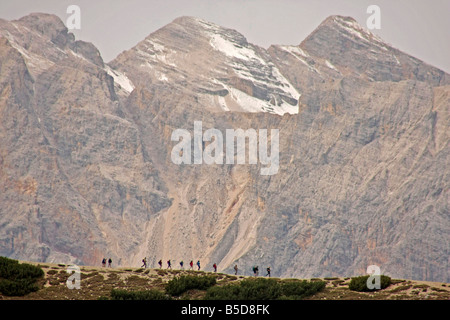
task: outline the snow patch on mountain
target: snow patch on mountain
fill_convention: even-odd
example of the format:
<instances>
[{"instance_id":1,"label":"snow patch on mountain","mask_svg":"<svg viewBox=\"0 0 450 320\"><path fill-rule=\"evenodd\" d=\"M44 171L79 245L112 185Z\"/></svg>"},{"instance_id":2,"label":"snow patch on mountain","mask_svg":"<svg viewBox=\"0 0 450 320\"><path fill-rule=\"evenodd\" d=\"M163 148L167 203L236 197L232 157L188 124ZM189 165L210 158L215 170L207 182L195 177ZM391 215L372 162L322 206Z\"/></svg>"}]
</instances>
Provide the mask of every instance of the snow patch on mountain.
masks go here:
<instances>
[{"instance_id":1,"label":"snow patch on mountain","mask_svg":"<svg viewBox=\"0 0 450 320\"><path fill-rule=\"evenodd\" d=\"M9 31L5 30L2 34L8 40L12 47L16 49L20 53L24 59L32 75L35 76L41 72L53 66L54 62L30 51L24 48L19 42ZM14 27L18 28L15 24Z\"/></svg>"},{"instance_id":2,"label":"snow patch on mountain","mask_svg":"<svg viewBox=\"0 0 450 320\"><path fill-rule=\"evenodd\" d=\"M346 30L349 34L354 36L360 39L373 45L379 46L382 50L387 51L387 45L381 38L369 31L365 29L354 20L352 19L347 19L343 17L339 16L334 16L334 20L342 29Z\"/></svg>"},{"instance_id":3,"label":"snow patch on mountain","mask_svg":"<svg viewBox=\"0 0 450 320\"><path fill-rule=\"evenodd\" d=\"M244 46L238 43L234 39L217 33L211 34L210 44L214 49L223 53L234 61L228 63L239 78L247 80L259 87L267 89L272 98L272 102L257 98L249 95L235 88L230 87L227 89L231 92L234 99L245 111L252 112L271 112L279 114L290 113L297 113L298 109L296 105L292 105L281 99L282 103L274 103L274 101L281 100L274 97L278 94L293 98L298 101L300 94L282 74L274 64L263 59L254 49L252 45Z\"/></svg>"},{"instance_id":4,"label":"snow patch on mountain","mask_svg":"<svg viewBox=\"0 0 450 320\"><path fill-rule=\"evenodd\" d=\"M213 34L210 43L215 50L223 52L227 56L243 60L256 60L261 63L265 62L251 49L247 47L242 46L233 42L219 34Z\"/></svg>"},{"instance_id":5,"label":"snow patch on mountain","mask_svg":"<svg viewBox=\"0 0 450 320\"><path fill-rule=\"evenodd\" d=\"M281 103L272 104L270 101L266 101L252 96L240 90L226 84L220 81L215 79L214 83L220 84L225 89L229 91L229 95L225 97L219 97L219 101L221 108L225 111L229 111L233 108L227 103L227 99L231 99L231 105L238 105L245 112L257 113L258 112L267 112L282 115L286 113L293 114L298 114L298 106L296 105L294 106L282 100Z\"/></svg>"},{"instance_id":6,"label":"snow patch on mountain","mask_svg":"<svg viewBox=\"0 0 450 320\"><path fill-rule=\"evenodd\" d=\"M128 93L130 93L135 89L134 85L128 77L123 73L116 70L114 70L107 65L105 65L105 70L109 75L113 77L115 83L117 84L124 90Z\"/></svg>"},{"instance_id":7,"label":"snow patch on mountain","mask_svg":"<svg viewBox=\"0 0 450 320\"><path fill-rule=\"evenodd\" d=\"M308 53L300 48L296 46L278 46L282 49L289 53L293 56L298 60L308 67L308 69L320 75L320 71L313 65L308 62L304 59L310 57Z\"/></svg>"},{"instance_id":8,"label":"snow patch on mountain","mask_svg":"<svg viewBox=\"0 0 450 320\"><path fill-rule=\"evenodd\" d=\"M297 57L300 56L307 58L311 56L304 50L297 46L296 46L283 45L279 47Z\"/></svg>"},{"instance_id":9,"label":"snow patch on mountain","mask_svg":"<svg viewBox=\"0 0 450 320\"><path fill-rule=\"evenodd\" d=\"M339 71L329 60L325 60L325 64L326 64L328 68L332 69L339 72Z\"/></svg>"},{"instance_id":10,"label":"snow patch on mountain","mask_svg":"<svg viewBox=\"0 0 450 320\"><path fill-rule=\"evenodd\" d=\"M161 62L166 65L176 68L177 66L173 61L172 56L176 54L175 50L168 48L161 44L155 41L149 40L151 39L146 39L144 43L140 46L135 49L137 55L143 59L148 61L148 60L152 61L156 63Z\"/></svg>"},{"instance_id":11,"label":"snow patch on mountain","mask_svg":"<svg viewBox=\"0 0 450 320\"><path fill-rule=\"evenodd\" d=\"M276 67L272 64L271 63L272 69L272 73L274 77L275 75L276 80L281 84L281 90L286 92L292 97L297 100L299 99L301 95L292 85L282 74L277 67Z\"/></svg>"}]
</instances>

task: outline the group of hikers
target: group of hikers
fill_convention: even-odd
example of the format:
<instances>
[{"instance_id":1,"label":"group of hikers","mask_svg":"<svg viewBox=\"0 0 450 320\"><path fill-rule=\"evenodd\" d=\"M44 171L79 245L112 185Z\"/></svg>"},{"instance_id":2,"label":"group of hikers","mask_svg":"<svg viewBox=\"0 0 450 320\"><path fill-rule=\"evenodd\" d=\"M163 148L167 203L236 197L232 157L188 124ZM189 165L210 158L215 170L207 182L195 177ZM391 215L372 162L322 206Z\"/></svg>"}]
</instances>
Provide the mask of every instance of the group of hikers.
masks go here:
<instances>
[{"instance_id":1,"label":"group of hikers","mask_svg":"<svg viewBox=\"0 0 450 320\"><path fill-rule=\"evenodd\" d=\"M167 269L172 269L172 267L171 260L168 260L167 263ZM144 263L142 267L146 268L147 266L146 262L146 258L142 259L143 263ZM191 260L189 264L190 265L190 269L193 270L194 264L192 260ZM196 264L199 270L201 269L201 265L199 259ZM180 268L183 269L184 269L184 262L182 261L180 261ZM159 260L158 265L159 263L160 270L162 267L162 260ZM213 267L216 273L217 269L217 265L214 263Z\"/></svg>"},{"instance_id":2,"label":"group of hikers","mask_svg":"<svg viewBox=\"0 0 450 320\"><path fill-rule=\"evenodd\" d=\"M108 267L112 267L112 260L110 257L107 261L104 257L102 261L102 266L105 267L108 262ZM253 266L252 270L253 270L254 275L256 278L259 274L259 267L257 266ZM142 260L142 264L141 268L146 268L148 267L147 263L147 259L145 256ZM167 260L167 269L172 269L172 264L171 260ZM266 276L270 277L271 275L271 268L270 267L266 268L267 273ZM194 270L194 263L192 259L189 264L190 268L190 270ZM198 260L196 264L196 265L198 269L196 270L200 271L201 267L200 260ZM180 260L179 264L181 269L184 269L184 262ZM235 275L237 275L239 270L237 265L235 265L234 267L235 273ZM214 272L217 272L217 265L215 262L213 265ZM159 260L158 264L159 264L160 269L162 268L162 264L163 264L162 260Z\"/></svg>"},{"instance_id":3,"label":"group of hikers","mask_svg":"<svg viewBox=\"0 0 450 320\"><path fill-rule=\"evenodd\" d=\"M108 262L108 267L112 267L112 260L110 257L107 262L106 258L103 258L102 263L102 267L106 267L106 263Z\"/></svg>"},{"instance_id":4,"label":"group of hikers","mask_svg":"<svg viewBox=\"0 0 450 320\"><path fill-rule=\"evenodd\" d=\"M254 275L255 277L259 275L259 268L258 266L254 266L253 269ZM267 272L266 276L270 277L271 275L271 269L272 268L268 267L266 269ZM237 268L237 266L234 267Z\"/></svg>"},{"instance_id":5,"label":"group of hikers","mask_svg":"<svg viewBox=\"0 0 450 320\"><path fill-rule=\"evenodd\" d=\"M259 267L254 265L253 269L254 275L255 277L259 275ZM147 268L147 259L145 256L142 260L143 266L142 264L141 268ZM167 269L172 269L172 264L171 260L167 260ZM271 275L271 269L269 266L266 270L267 272L266 276L270 277ZM190 268L190 270L194 270L194 263L192 259L189 264ZM201 268L200 260L198 260L196 264L198 269L199 272ZM181 269L184 269L184 262L180 260L179 264ZM162 260L158 260L158 264L161 270L163 264ZM237 265L234 266L235 274L236 275L237 275L239 270ZM215 262L213 265L214 272L217 272L217 265Z\"/></svg>"}]
</instances>

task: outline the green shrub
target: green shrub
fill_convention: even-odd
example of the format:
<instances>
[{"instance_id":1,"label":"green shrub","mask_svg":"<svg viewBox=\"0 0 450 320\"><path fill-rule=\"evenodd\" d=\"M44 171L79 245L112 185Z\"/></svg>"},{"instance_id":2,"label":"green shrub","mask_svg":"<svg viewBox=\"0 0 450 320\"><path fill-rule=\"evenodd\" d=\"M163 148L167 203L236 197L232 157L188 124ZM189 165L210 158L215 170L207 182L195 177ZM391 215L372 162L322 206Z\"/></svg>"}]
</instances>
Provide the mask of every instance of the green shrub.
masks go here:
<instances>
[{"instance_id":1,"label":"green shrub","mask_svg":"<svg viewBox=\"0 0 450 320\"><path fill-rule=\"evenodd\" d=\"M273 279L257 278L244 279L246 280L241 281L240 286L240 300L271 300L275 299L281 295L281 289L277 281Z\"/></svg>"},{"instance_id":2,"label":"green shrub","mask_svg":"<svg viewBox=\"0 0 450 320\"><path fill-rule=\"evenodd\" d=\"M17 260L10 259L5 257L0 257L0 293L9 296L22 296L39 289L36 283L36 280L44 276L43 270L39 267L24 263L20 264Z\"/></svg>"},{"instance_id":3,"label":"green shrub","mask_svg":"<svg viewBox=\"0 0 450 320\"><path fill-rule=\"evenodd\" d=\"M310 281L302 280L304 281L299 281L285 282L281 284L282 293L286 298L299 300L312 295L324 289L326 285L326 281Z\"/></svg>"},{"instance_id":4,"label":"green shrub","mask_svg":"<svg viewBox=\"0 0 450 320\"><path fill-rule=\"evenodd\" d=\"M18 279L13 281L6 279L0 279L0 292L7 296L23 296L29 293L37 291L39 289L37 285L34 280L28 279Z\"/></svg>"},{"instance_id":5,"label":"green shrub","mask_svg":"<svg viewBox=\"0 0 450 320\"><path fill-rule=\"evenodd\" d=\"M173 296L178 296L187 291L194 289L205 290L212 286L216 284L216 276L194 276L188 275L186 276L175 277L167 283L166 288L167 293Z\"/></svg>"},{"instance_id":6,"label":"green shrub","mask_svg":"<svg viewBox=\"0 0 450 320\"><path fill-rule=\"evenodd\" d=\"M170 298L162 292L158 290L153 289L141 291L130 291L118 289L112 289L111 294L111 299L114 300L169 300Z\"/></svg>"},{"instance_id":7,"label":"green shrub","mask_svg":"<svg viewBox=\"0 0 450 320\"><path fill-rule=\"evenodd\" d=\"M364 292L369 292L379 290L375 288L370 290L367 286L367 280L368 280L370 276L366 275L366 276L353 277L351 280L349 284L349 289L353 291ZM391 278L387 276L381 274L380 278L380 282L381 288L379 289L383 289L387 287L391 284Z\"/></svg>"},{"instance_id":8,"label":"green shrub","mask_svg":"<svg viewBox=\"0 0 450 320\"><path fill-rule=\"evenodd\" d=\"M279 282L273 279L257 278L244 279L238 284L231 284L209 288L204 299L211 300L265 300L288 299L302 299L308 296L310 296L322 290L326 284L324 281L293 281Z\"/></svg>"},{"instance_id":9,"label":"green shrub","mask_svg":"<svg viewBox=\"0 0 450 320\"><path fill-rule=\"evenodd\" d=\"M241 288L239 284L226 284L228 285L210 287L207 291L205 298L205 300L239 300Z\"/></svg>"}]
</instances>

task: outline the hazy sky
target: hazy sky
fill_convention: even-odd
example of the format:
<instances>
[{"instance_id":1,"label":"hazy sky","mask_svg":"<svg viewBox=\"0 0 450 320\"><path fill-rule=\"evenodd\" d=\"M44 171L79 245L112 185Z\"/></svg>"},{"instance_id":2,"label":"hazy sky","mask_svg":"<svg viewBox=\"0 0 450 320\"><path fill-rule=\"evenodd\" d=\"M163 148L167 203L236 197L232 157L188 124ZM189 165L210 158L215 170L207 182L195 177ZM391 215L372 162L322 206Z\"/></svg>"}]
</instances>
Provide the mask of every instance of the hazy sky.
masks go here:
<instances>
[{"instance_id":1,"label":"hazy sky","mask_svg":"<svg viewBox=\"0 0 450 320\"><path fill-rule=\"evenodd\" d=\"M32 12L43 12L57 14L65 24L69 14L65 13L69 5L76 4L81 8L81 29L73 32L77 39L92 42L100 51L106 63L116 57L119 53L132 47L151 33L169 23L179 16L196 16L238 31L244 35L248 41L266 48L272 44L288 44L297 45L321 23L328 16L337 14L354 17L364 28L370 14L366 13L367 7L373 3L381 8L381 30L371 30L393 46L445 71L450 73L450 0L271 0L130 0L126 1L112 0L0 0L0 18L10 20L19 18Z\"/></svg>"}]
</instances>

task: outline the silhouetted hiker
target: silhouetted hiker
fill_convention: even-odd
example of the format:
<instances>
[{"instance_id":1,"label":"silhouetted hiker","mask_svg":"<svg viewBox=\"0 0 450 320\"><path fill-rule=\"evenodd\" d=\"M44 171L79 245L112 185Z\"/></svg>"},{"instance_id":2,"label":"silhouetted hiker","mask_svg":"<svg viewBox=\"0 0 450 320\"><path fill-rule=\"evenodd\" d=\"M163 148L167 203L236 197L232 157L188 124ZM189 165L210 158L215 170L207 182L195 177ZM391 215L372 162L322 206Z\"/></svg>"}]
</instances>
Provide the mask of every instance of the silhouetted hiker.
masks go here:
<instances>
[{"instance_id":1,"label":"silhouetted hiker","mask_svg":"<svg viewBox=\"0 0 450 320\"><path fill-rule=\"evenodd\" d=\"M236 276L238 272L238 268L237 265L234 266L235 274Z\"/></svg>"},{"instance_id":2,"label":"silhouetted hiker","mask_svg":"<svg viewBox=\"0 0 450 320\"><path fill-rule=\"evenodd\" d=\"M147 266L147 261L145 256L143 260L142 259L143 265L142 264L141 269L142 267L146 268Z\"/></svg>"},{"instance_id":3,"label":"silhouetted hiker","mask_svg":"<svg viewBox=\"0 0 450 320\"><path fill-rule=\"evenodd\" d=\"M197 262L198 270L200 270L200 261L198 260Z\"/></svg>"},{"instance_id":4,"label":"silhouetted hiker","mask_svg":"<svg viewBox=\"0 0 450 320\"><path fill-rule=\"evenodd\" d=\"M269 267L265 270L267 270L267 275L265 275L270 277L270 270L271 272L270 267Z\"/></svg>"},{"instance_id":5,"label":"silhouetted hiker","mask_svg":"<svg viewBox=\"0 0 450 320\"><path fill-rule=\"evenodd\" d=\"M216 263L213 264L214 272L217 272L217 267Z\"/></svg>"},{"instance_id":6,"label":"silhouetted hiker","mask_svg":"<svg viewBox=\"0 0 450 320\"><path fill-rule=\"evenodd\" d=\"M111 258L109 258L108 263L108 267L111 267L112 262Z\"/></svg>"},{"instance_id":7,"label":"silhouetted hiker","mask_svg":"<svg viewBox=\"0 0 450 320\"><path fill-rule=\"evenodd\" d=\"M103 258L102 263L102 267L106 267L106 258Z\"/></svg>"},{"instance_id":8,"label":"silhouetted hiker","mask_svg":"<svg viewBox=\"0 0 450 320\"><path fill-rule=\"evenodd\" d=\"M254 266L253 269L254 275L255 277L258 276L258 266Z\"/></svg>"},{"instance_id":9,"label":"silhouetted hiker","mask_svg":"<svg viewBox=\"0 0 450 320\"><path fill-rule=\"evenodd\" d=\"M158 264L159 264L161 270L162 266L162 260L159 260Z\"/></svg>"},{"instance_id":10,"label":"silhouetted hiker","mask_svg":"<svg viewBox=\"0 0 450 320\"><path fill-rule=\"evenodd\" d=\"M183 266L184 262L182 261L180 261L180 266L182 270L183 268Z\"/></svg>"},{"instance_id":11,"label":"silhouetted hiker","mask_svg":"<svg viewBox=\"0 0 450 320\"><path fill-rule=\"evenodd\" d=\"M171 261L169 260L167 261L168 267L166 268L171 269L172 269L171 265Z\"/></svg>"},{"instance_id":12,"label":"silhouetted hiker","mask_svg":"<svg viewBox=\"0 0 450 320\"><path fill-rule=\"evenodd\" d=\"M191 259L190 264L190 269L193 270L193 262Z\"/></svg>"}]
</instances>

